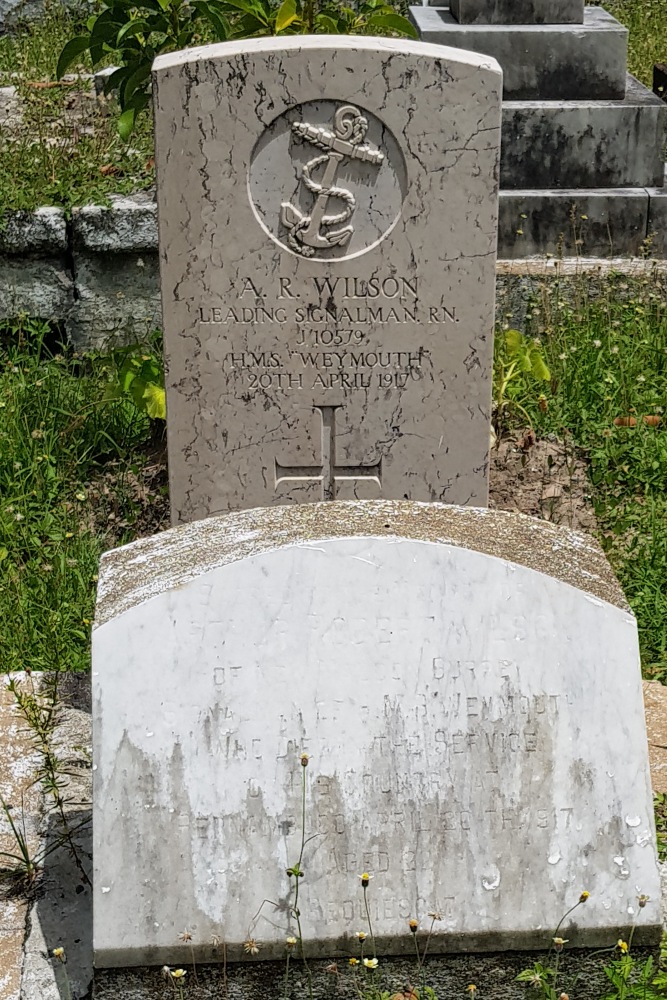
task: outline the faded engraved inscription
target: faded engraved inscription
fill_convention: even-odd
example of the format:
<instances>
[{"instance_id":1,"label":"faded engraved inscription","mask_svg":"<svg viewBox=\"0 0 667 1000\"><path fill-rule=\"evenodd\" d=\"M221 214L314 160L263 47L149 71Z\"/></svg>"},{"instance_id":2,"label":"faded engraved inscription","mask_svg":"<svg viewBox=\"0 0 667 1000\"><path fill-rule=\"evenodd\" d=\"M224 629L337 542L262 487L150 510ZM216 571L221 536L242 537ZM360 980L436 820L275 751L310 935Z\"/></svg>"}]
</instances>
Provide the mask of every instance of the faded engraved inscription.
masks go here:
<instances>
[{"instance_id":1,"label":"faded engraved inscription","mask_svg":"<svg viewBox=\"0 0 667 1000\"><path fill-rule=\"evenodd\" d=\"M287 230L287 241L292 250L306 257L313 257L317 249L347 245L354 230L352 224L344 225L352 216L356 207L355 195L348 189L334 185L339 165L346 157L377 165L383 161L384 153L364 143L369 122L354 105L343 105L335 112L333 130L303 122L292 123L292 131L294 135L325 151L322 155L315 157L303 166L301 181L316 198L311 214L304 213L288 201L281 205L281 222ZM331 198L343 202L342 209L331 214L325 214ZM320 183L313 178L313 171L324 164L325 168Z\"/></svg>"},{"instance_id":2,"label":"faded engraved inscription","mask_svg":"<svg viewBox=\"0 0 667 1000\"><path fill-rule=\"evenodd\" d=\"M248 390L380 389L384 391L401 390L423 378L430 364L429 350L412 340L414 324L442 326L460 323L455 306L424 301L417 276L373 275L370 279L346 276L312 276L301 284L286 276L273 277L263 285L249 277L241 277L228 300L220 304L199 306L196 316L201 327L220 327L230 338L228 351L224 354L223 369L229 380L240 379ZM377 334L384 328L404 330L405 342L390 350L382 348ZM261 327L262 347L252 346Z\"/></svg>"}]
</instances>

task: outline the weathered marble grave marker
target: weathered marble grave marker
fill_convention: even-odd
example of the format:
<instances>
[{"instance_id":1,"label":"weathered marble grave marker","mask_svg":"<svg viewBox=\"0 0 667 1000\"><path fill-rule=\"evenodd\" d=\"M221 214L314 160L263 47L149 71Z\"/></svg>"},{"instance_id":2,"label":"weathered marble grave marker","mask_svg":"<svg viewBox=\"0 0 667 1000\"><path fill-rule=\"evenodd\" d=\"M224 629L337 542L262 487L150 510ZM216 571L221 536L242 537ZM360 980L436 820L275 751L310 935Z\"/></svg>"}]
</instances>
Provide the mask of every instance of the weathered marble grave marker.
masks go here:
<instances>
[{"instance_id":1,"label":"weathered marble grave marker","mask_svg":"<svg viewBox=\"0 0 667 1000\"><path fill-rule=\"evenodd\" d=\"M487 486L501 76L494 59L404 40L317 36L228 43L161 57L155 63L156 130L161 268L167 376L170 485L173 521L186 521L229 510L317 500L388 497L485 505Z\"/></svg>"},{"instance_id":2,"label":"weathered marble grave marker","mask_svg":"<svg viewBox=\"0 0 667 1000\"><path fill-rule=\"evenodd\" d=\"M359 874L372 872L369 896L374 930L384 956L413 951L406 919L441 911L429 951L543 948L564 913L586 889L591 896L564 927L571 946L612 946L638 913L635 945L661 939L660 900L636 626L605 558L593 539L515 514L397 501L363 501L253 510L195 522L104 555L93 640L94 744L94 937L96 967L190 961L189 945L179 948L178 933L189 928L198 959L233 960L244 958L243 941L255 938L262 958L284 958L286 937L296 933L286 869L300 856L302 752L308 753L305 848L299 902L307 951L330 959L357 953L356 933L366 920ZM637 912L638 894L652 898Z\"/></svg>"}]
</instances>

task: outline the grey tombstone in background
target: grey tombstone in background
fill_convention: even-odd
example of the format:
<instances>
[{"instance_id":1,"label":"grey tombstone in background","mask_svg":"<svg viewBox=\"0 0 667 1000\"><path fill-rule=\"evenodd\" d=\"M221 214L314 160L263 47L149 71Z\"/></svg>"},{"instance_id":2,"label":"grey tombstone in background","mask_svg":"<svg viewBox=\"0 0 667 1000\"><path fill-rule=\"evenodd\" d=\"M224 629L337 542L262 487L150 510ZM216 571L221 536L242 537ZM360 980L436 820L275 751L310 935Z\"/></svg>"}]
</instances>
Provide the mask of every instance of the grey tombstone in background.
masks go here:
<instances>
[{"instance_id":1,"label":"grey tombstone in background","mask_svg":"<svg viewBox=\"0 0 667 1000\"><path fill-rule=\"evenodd\" d=\"M154 74L161 273L166 358L170 485L173 521L187 521L234 509L321 500L384 497L486 505L496 241L501 74L493 58L405 40L321 36L243 41L158 57Z\"/></svg>"},{"instance_id":2,"label":"grey tombstone in background","mask_svg":"<svg viewBox=\"0 0 667 1000\"><path fill-rule=\"evenodd\" d=\"M307 954L332 960L358 954L357 931L368 927L359 875L370 872L369 908L382 956L415 953L407 921L438 912L430 953L548 947L554 929L585 888L591 896L562 926L571 947L611 947L637 916L634 945L658 942L661 934L660 898L636 625L602 552L592 538L520 515L412 502L360 501L246 511L184 525L103 555L93 643L94 785L94 933L96 967L191 962L190 946L178 942L187 927L197 959L244 958L244 940L256 940L262 959L284 957L286 938L298 935L289 869L301 855L304 787L306 837L298 902ZM305 775L300 754L311 755ZM640 893L651 900L637 911Z\"/></svg>"},{"instance_id":3,"label":"grey tombstone in background","mask_svg":"<svg viewBox=\"0 0 667 1000\"><path fill-rule=\"evenodd\" d=\"M584 23L584 0L450 0L449 7L452 15L460 24L529 24ZM444 6L439 3L433 3L434 6Z\"/></svg>"}]
</instances>

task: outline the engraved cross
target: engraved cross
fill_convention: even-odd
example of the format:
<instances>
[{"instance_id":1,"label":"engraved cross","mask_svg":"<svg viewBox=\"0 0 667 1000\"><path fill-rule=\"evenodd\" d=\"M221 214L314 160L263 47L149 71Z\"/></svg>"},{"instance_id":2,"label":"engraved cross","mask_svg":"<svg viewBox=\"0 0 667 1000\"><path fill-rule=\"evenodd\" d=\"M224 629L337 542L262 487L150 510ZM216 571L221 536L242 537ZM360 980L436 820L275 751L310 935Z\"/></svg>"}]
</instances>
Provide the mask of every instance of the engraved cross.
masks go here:
<instances>
[{"instance_id":1,"label":"engraved cross","mask_svg":"<svg viewBox=\"0 0 667 1000\"><path fill-rule=\"evenodd\" d=\"M322 500L335 500L337 483L347 480L371 480L381 486L381 460L373 465L341 466L335 464L335 411L341 407L337 406L314 406L321 416L321 447L322 457L320 466L284 466L275 460L275 485L287 481L301 481L316 480L321 482L322 490Z\"/></svg>"}]
</instances>

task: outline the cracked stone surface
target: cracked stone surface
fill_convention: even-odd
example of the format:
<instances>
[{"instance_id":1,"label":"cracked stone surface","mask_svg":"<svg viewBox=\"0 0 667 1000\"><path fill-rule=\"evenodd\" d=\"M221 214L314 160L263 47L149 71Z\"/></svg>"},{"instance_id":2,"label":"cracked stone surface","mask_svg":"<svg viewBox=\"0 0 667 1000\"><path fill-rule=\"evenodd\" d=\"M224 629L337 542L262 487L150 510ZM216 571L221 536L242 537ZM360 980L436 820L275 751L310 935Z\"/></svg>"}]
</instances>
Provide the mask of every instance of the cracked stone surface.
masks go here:
<instances>
[{"instance_id":1,"label":"cracked stone surface","mask_svg":"<svg viewBox=\"0 0 667 1000\"><path fill-rule=\"evenodd\" d=\"M501 80L497 64L489 58L401 40L339 37L260 40L196 49L158 59L155 65L156 135L163 310L167 375L170 488L174 523L244 508L330 499L406 499L485 505L487 492Z\"/></svg>"}]
</instances>

